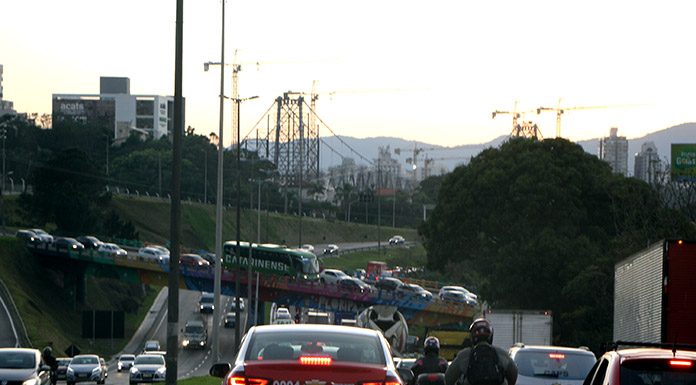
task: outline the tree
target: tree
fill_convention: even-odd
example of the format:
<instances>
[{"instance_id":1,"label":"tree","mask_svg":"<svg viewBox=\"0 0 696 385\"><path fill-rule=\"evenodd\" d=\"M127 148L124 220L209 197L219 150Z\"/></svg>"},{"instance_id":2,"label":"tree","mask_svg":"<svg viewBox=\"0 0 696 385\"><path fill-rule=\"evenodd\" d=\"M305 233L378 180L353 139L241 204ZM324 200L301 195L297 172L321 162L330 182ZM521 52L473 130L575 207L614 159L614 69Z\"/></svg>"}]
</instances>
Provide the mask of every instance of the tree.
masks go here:
<instances>
[{"instance_id":1,"label":"tree","mask_svg":"<svg viewBox=\"0 0 696 385\"><path fill-rule=\"evenodd\" d=\"M457 168L442 181L435 210L420 229L428 254L428 265L461 282L475 287L492 306L528 309L549 309L554 310L558 342L573 344L590 344L596 347L611 338L611 321L612 275L614 263L661 237L693 235L694 229L683 216L661 206L655 194L646 183L612 174L608 165L595 157L584 152L581 147L563 139L536 140L517 138L504 143L500 148L490 148L473 158L469 165ZM599 322L602 330L587 332ZM580 340L591 335L593 340Z\"/></svg>"}]
</instances>

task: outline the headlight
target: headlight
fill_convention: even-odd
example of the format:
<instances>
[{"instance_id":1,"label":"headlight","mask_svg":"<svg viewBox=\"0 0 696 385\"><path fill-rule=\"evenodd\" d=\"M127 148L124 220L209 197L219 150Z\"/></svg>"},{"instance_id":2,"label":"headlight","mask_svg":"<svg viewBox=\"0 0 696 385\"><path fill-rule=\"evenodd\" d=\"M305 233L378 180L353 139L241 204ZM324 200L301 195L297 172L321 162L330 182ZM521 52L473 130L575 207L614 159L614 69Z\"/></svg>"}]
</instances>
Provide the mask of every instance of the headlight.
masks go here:
<instances>
[{"instance_id":1,"label":"headlight","mask_svg":"<svg viewBox=\"0 0 696 385\"><path fill-rule=\"evenodd\" d=\"M72 374L70 375L74 374L74 372L73 368L69 367L68 367L66 371L67 374Z\"/></svg>"},{"instance_id":2,"label":"headlight","mask_svg":"<svg viewBox=\"0 0 696 385\"><path fill-rule=\"evenodd\" d=\"M121 370L122 368L123 367L121 362L118 362L117 367L118 365L118 370Z\"/></svg>"},{"instance_id":3,"label":"headlight","mask_svg":"<svg viewBox=\"0 0 696 385\"><path fill-rule=\"evenodd\" d=\"M21 384L24 385L39 385L40 383L40 382L38 378L33 378L26 380Z\"/></svg>"},{"instance_id":4,"label":"headlight","mask_svg":"<svg viewBox=\"0 0 696 385\"><path fill-rule=\"evenodd\" d=\"M205 345L205 341L200 341L199 345L200 343L200 346L204 346Z\"/></svg>"},{"instance_id":5,"label":"headlight","mask_svg":"<svg viewBox=\"0 0 696 385\"><path fill-rule=\"evenodd\" d=\"M182 343L182 344L184 347L188 346L190 341L186 339L184 339Z\"/></svg>"},{"instance_id":6,"label":"headlight","mask_svg":"<svg viewBox=\"0 0 696 385\"><path fill-rule=\"evenodd\" d=\"M158 369L157 370L157 374L164 376L166 372L166 367L162 367Z\"/></svg>"},{"instance_id":7,"label":"headlight","mask_svg":"<svg viewBox=\"0 0 696 385\"><path fill-rule=\"evenodd\" d=\"M97 367L92 370L92 374L94 374L98 373L102 370L101 367Z\"/></svg>"},{"instance_id":8,"label":"headlight","mask_svg":"<svg viewBox=\"0 0 696 385\"><path fill-rule=\"evenodd\" d=\"M130 373L134 375L138 373L138 369L136 367L132 366L130 370Z\"/></svg>"}]
</instances>

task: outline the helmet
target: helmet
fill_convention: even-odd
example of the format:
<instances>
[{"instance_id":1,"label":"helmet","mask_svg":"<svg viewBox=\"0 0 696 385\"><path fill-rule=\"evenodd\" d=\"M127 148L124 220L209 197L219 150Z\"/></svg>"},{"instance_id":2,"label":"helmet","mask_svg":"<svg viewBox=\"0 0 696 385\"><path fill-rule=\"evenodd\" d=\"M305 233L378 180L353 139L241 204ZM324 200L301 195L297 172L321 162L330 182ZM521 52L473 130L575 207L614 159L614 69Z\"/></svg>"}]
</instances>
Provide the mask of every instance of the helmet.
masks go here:
<instances>
[{"instance_id":1,"label":"helmet","mask_svg":"<svg viewBox=\"0 0 696 385\"><path fill-rule=\"evenodd\" d=\"M493 337L493 328L488 320L480 318L473 321L469 329L469 330L473 344L476 344L480 342L485 341L492 345Z\"/></svg>"},{"instance_id":2,"label":"helmet","mask_svg":"<svg viewBox=\"0 0 696 385\"><path fill-rule=\"evenodd\" d=\"M439 353L440 347L440 343L438 339L438 338L432 336L425 338L424 345L424 352L426 353L430 352Z\"/></svg>"}]
</instances>

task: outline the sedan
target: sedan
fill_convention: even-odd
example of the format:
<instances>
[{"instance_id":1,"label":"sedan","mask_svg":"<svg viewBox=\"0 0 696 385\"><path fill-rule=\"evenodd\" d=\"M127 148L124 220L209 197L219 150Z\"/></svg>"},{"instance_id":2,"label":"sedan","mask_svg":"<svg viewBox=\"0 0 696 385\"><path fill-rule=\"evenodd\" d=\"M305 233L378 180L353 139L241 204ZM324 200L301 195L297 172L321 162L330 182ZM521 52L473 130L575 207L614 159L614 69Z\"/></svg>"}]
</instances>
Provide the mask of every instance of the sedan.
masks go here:
<instances>
[{"instance_id":1,"label":"sedan","mask_svg":"<svg viewBox=\"0 0 696 385\"><path fill-rule=\"evenodd\" d=\"M187 266L193 268L206 268L210 266L210 263L199 255L197 254L181 254L179 261L180 266Z\"/></svg>"},{"instance_id":2,"label":"sedan","mask_svg":"<svg viewBox=\"0 0 696 385\"><path fill-rule=\"evenodd\" d=\"M328 244L326 248L323 251L324 254L334 255L338 254L339 250L339 248L337 245L333 244Z\"/></svg>"},{"instance_id":3,"label":"sedan","mask_svg":"<svg viewBox=\"0 0 696 385\"><path fill-rule=\"evenodd\" d=\"M405 242L405 240L403 236L399 235L395 235L389 239L389 245L397 245L404 244Z\"/></svg>"},{"instance_id":4,"label":"sedan","mask_svg":"<svg viewBox=\"0 0 696 385\"><path fill-rule=\"evenodd\" d=\"M62 250L69 251L79 251L85 249L84 245L73 238L65 237L57 238L53 243L55 246L57 252Z\"/></svg>"},{"instance_id":5,"label":"sedan","mask_svg":"<svg viewBox=\"0 0 696 385\"><path fill-rule=\"evenodd\" d=\"M39 242L40 240L36 234L33 231L29 230L18 230L15 235L18 239L22 240L26 243L32 243Z\"/></svg>"},{"instance_id":6,"label":"sedan","mask_svg":"<svg viewBox=\"0 0 696 385\"><path fill-rule=\"evenodd\" d=\"M71 361L67 369L67 376L66 381L68 385L73 385L78 382L95 382L98 384L104 384L106 376L104 371L100 363L100 358L96 355L76 355Z\"/></svg>"},{"instance_id":7,"label":"sedan","mask_svg":"<svg viewBox=\"0 0 696 385\"><path fill-rule=\"evenodd\" d=\"M210 370L211 375L225 378L223 384L377 384L402 385L390 353L390 347L383 335L376 330L334 325L310 325L274 325L254 326L247 332L234 363L216 363Z\"/></svg>"},{"instance_id":8,"label":"sedan","mask_svg":"<svg viewBox=\"0 0 696 385\"><path fill-rule=\"evenodd\" d=\"M39 241L41 242L48 243L52 243L54 240L53 236L41 229L31 229L32 232L37 236Z\"/></svg>"},{"instance_id":9,"label":"sedan","mask_svg":"<svg viewBox=\"0 0 696 385\"><path fill-rule=\"evenodd\" d=\"M404 297L409 298L422 300L426 301L430 301L433 297L432 293L426 290L419 285L415 284L404 284L396 288L396 292Z\"/></svg>"},{"instance_id":10,"label":"sedan","mask_svg":"<svg viewBox=\"0 0 696 385\"><path fill-rule=\"evenodd\" d=\"M159 262L161 253L159 250L152 247L143 247L138 250L138 258L143 261L148 262Z\"/></svg>"},{"instance_id":11,"label":"sedan","mask_svg":"<svg viewBox=\"0 0 696 385\"><path fill-rule=\"evenodd\" d=\"M135 359L135 355L131 354L122 354L119 358L118 360L117 367L118 372L121 372L123 370L127 370L131 368L133 364Z\"/></svg>"},{"instance_id":12,"label":"sedan","mask_svg":"<svg viewBox=\"0 0 696 385\"><path fill-rule=\"evenodd\" d=\"M227 328L235 328L236 322L236 313L234 312L229 312L225 314L224 321L224 327Z\"/></svg>"},{"instance_id":13,"label":"sedan","mask_svg":"<svg viewBox=\"0 0 696 385\"><path fill-rule=\"evenodd\" d=\"M320 272L319 276L322 283L331 284L336 284L339 280L350 277L347 274L340 270L334 269L325 269Z\"/></svg>"},{"instance_id":14,"label":"sedan","mask_svg":"<svg viewBox=\"0 0 696 385\"><path fill-rule=\"evenodd\" d=\"M396 278L390 277L381 277L375 284L375 288L382 290L393 291L403 285L403 282Z\"/></svg>"},{"instance_id":15,"label":"sedan","mask_svg":"<svg viewBox=\"0 0 696 385\"><path fill-rule=\"evenodd\" d=\"M369 293L372 291L372 287L368 284L357 278L352 277L348 277L342 279L337 282L337 287L338 287L344 290L361 293Z\"/></svg>"},{"instance_id":16,"label":"sedan","mask_svg":"<svg viewBox=\"0 0 696 385\"><path fill-rule=\"evenodd\" d=\"M15 348L0 348L0 383L5 384L19 384L48 385L51 381L50 367L42 364L41 354L38 349Z\"/></svg>"},{"instance_id":17,"label":"sedan","mask_svg":"<svg viewBox=\"0 0 696 385\"><path fill-rule=\"evenodd\" d=\"M454 302L466 304L470 306L475 306L476 304L474 301L463 293L458 291L447 291L442 293L440 299L444 301Z\"/></svg>"},{"instance_id":18,"label":"sedan","mask_svg":"<svg viewBox=\"0 0 696 385\"><path fill-rule=\"evenodd\" d=\"M60 357L56 359L57 368L56 371L56 379L59 380L66 380L66 378L67 368L72 358L68 357Z\"/></svg>"},{"instance_id":19,"label":"sedan","mask_svg":"<svg viewBox=\"0 0 696 385\"><path fill-rule=\"evenodd\" d=\"M154 354L142 354L137 356L130 370L129 384L160 382L164 381L166 376L166 367L164 355Z\"/></svg>"},{"instance_id":20,"label":"sedan","mask_svg":"<svg viewBox=\"0 0 696 385\"><path fill-rule=\"evenodd\" d=\"M112 257L128 257L128 252L117 245L113 243L103 243L98 246L97 251L108 255Z\"/></svg>"},{"instance_id":21,"label":"sedan","mask_svg":"<svg viewBox=\"0 0 696 385\"><path fill-rule=\"evenodd\" d=\"M82 243L87 249L98 249L98 248L102 243L99 239L93 236L80 236L76 238L78 242Z\"/></svg>"}]
</instances>

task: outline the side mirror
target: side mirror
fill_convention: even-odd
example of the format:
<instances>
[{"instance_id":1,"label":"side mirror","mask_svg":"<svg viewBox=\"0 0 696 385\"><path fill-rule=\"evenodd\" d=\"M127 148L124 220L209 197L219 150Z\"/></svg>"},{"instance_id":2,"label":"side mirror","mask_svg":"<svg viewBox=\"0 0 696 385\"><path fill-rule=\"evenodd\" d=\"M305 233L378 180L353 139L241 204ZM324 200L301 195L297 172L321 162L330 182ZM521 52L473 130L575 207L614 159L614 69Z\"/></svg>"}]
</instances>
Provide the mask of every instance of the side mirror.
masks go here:
<instances>
[{"instance_id":1,"label":"side mirror","mask_svg":"<svg viewBox=\"0 0 696 385\"><path fill-rule=\"evenodd\" d=\"M214 377L224 378L231 370L232 369L230 364L225 362L226 363L217 363L212 366L209 371L209 374Z\"/></svg>"}]
</instances>

